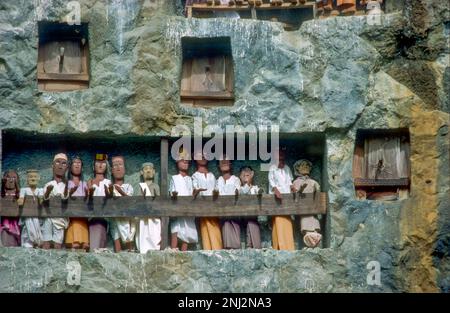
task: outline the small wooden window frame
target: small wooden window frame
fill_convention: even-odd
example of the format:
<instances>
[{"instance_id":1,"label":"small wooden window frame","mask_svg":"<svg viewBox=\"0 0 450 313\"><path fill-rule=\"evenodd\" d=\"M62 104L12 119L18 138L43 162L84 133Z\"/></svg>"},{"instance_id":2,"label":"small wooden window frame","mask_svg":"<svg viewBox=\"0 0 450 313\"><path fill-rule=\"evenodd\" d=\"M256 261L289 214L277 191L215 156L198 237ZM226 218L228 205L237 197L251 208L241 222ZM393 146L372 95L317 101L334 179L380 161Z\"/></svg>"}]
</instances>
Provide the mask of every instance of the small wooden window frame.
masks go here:
<instances>
[{"instance_id":1,"label":"small wooden window frame","mask_svg":"<svg viewBox=\"0 0 450 313\"><path fill-rule=\"evenodd\" d=\"M410 185L410 142L408 130L400 129L398 130L359 130L357 133L354 152L353 165L353 177L356 195L357 199L364 200L366 199L371 200L392 200L392 196L388 196L397 193L397 199L403 199L408 196ZM408 177L406 178L378 179L372 179L365 177L364 171L366 159L365 150L365 138L373 138L384 137L386 136L396 136L401 137L406 136L407 142L406 156Z\"/></svg>"},{"instance_id":2,"label":"small wooden window frame","mask_svg":"<svg viewBox=\"0 0 450 313\"><path fill-rule=\"evenodd\" d=\"M45 44L42 43L41 38L39 38L38 47L37 80L39 90L44 91L60 91L58 92L86 89L89 87L89 82L90 78L89 71L89 44L88 37L87 35L85 44L81 46L81 72L76 74L64 73L46 73L44 70L44 60L45 54L44 50ZM55 36L55 40L81 40L82 37L68 37L63 34Z\"/></svg>"},{"instance_id":3,"label":"small wooden window frame","mask_svg":"<svg viewBox=\"0 0 450 313\"><path fill-rule=\"evenodd\" d=\"M211 58L220 57L224 57L225 77L225 91L192 91L190 87L192 72L192 65L197 56L186 57L183 53L181 78L180 87L180 100L183 105L194 106L202 106L206 107L215 106L222 106L233 105L234 101L234 69L232 55L230 46L230 51L219 54L215 53ZM197 57L205 57L207 54L201 46L199 46L198 52L201 56ZM207 42L208 38L202 40ZM216 40L219 38L212 38L212 40Z\"/></svg>"}]
</instances>

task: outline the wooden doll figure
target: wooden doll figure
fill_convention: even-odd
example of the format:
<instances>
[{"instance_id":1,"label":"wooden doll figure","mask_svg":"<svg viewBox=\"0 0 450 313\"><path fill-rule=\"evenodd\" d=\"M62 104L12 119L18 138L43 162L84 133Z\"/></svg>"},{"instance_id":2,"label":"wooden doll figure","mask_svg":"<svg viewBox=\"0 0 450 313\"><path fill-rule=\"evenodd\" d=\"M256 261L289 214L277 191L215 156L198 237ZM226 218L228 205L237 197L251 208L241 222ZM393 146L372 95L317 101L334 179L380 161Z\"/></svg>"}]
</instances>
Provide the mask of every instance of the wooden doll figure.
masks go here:
<instances>
[{"instance_id":1,"label":"wooden doll figure","mask_svg":"<svg viewBox=\"0 0 450 313\"><path fill-rule=\"evenodd\" d=\"M150 250L160 250L161 240L161 219L157 218L145 217L147 218L140 218L139 222L137 226L136 245L140 253L144 254ZM142 164L141 171L140 173L143 180L139 185L143 196L146 197L160 196L160 190L159 185L154 182L155 172L153 163L148 162Z\"/></svg>"},{"instance_id":2,"label":"wooden doll figure","mask_svg":"<svg viewBox=\"0 0 450 313\"><path fill-rule=\"evenodd\" d=\"M132 217L121 217L114 220L116 225L111 227L114 243L115 251L117 252L121 251L121 242L123 242L129 252L134 251L134 239L136 232L136 220ZM116 156L112 158L112 172L114 187L114 197L128 196L132 196L134 191L132 185L125 183L125 174L126 170L125 165L125 160L123 156Z\"/></svg>"},{"instance_id":3,"label":"wooden doll figure","mask_svg":"<svg viewBox=\"0 0 450 313\"><path fill-rule=\"evenodd\" d=\"M216 189L220 195L234 195L238 194L241 186L240 179L232 174L231 161L226 158L221 159L223 160L219 160L219 168L222 175L218 179L216 185ZM240 228L239 221L234 219L225 219L222 227L223 243L224 249L237 249L241 248L240 233Z\"/></svg>"},{"instance_id":4,"label":"wooden doll figure","mask_svg":"<svg viewBox=\"0 0 450 313\"><path fill-rule=\"evenodd\" d=\"M64 200L67 200L69 196L68 191L68 187L66 183L66 173L68 169L68 159L67 155L63 153L59 153L54 157L52 165L53 173L53 180L47 183L44 187L44 200L48 200L52 197L60 197ZM64 232L69 223L69 218L45 218L43 224L42 232L43 234L43 249L50 249L52 242L55 249L61 249L64 238Z\"/></svg>"},{"instance_id":5,"label":"wooden doll figure","mask_svg":"<svg viewBox=\"0 0 450 313\"><path fill-rule=\"evenodd\" d=\"M200 195L208 196L212 195L216 184L216 180L213 173L209 172L208 167L208 161L201 152L195 154L194 160L196 160L197 171L192 176L194 192L194 196ZM223 248L219 217L204 217L200 219L200 229L202 241L203 250L219 250Z\"/></svg>"},{"instance_id":6,"label":"wooden doll figure","mask_svg":"<svg viewBox=\"0 0 450 313\"><path fill-rule=\"evenodd\" d=\"M292 183L293 177L290 169L285 162L285 150L278 150L277 164L270 167L268 176L269 184L269 193L274 194L277 199L282 199L281 194L287 194L294 191ZM272 216L272 243L273 249L282 250L294 250L295 248L293 230L293 223L290 216Z\"/></svg>"},{"instance_id":7,"label":"wooden doll figure","mask_svg":"<svg viewBox=\"0 0 450 313\"><path fill-rule=\"evenodd\" d=\"M93 166L94 178L88 181L88 185L89 197L97 196L100 197L108 197L113 191L109 189L112 187L111 181L107 179L108 173L108 156L105 154L96 154ZM107 240L107 221L102 218L94 218L88 220L89 228L89 237L90 249L102 249L106 248Z\"/></svg>"},{"instance_id":8,"label":"wooden doll figure","mask_svg":"<svg viewBox=\"0 0 450 313\"><path fill-rule=\"evenodd\" d=\"M169 187L169 193L174 199L178 196L189 196L193 195L193 187L192 178L188 175L190 155L184 150L179 153L176 161L178 172L178 174L171 176ZM181 251L187 251L189 244L198 243L198 235L194 217L180 217L171 222L171 249L178 249L178 241L181 241Z\"/></svg>"},{"instance_id":9,"label":"wooden doll figure","mask_svg":"<svg viewBox=\"0 0 450 313\"><path fill-rule=\"evenodd\" d=\"M294 172L297 177L293 184L296 192L303 193L316 193L320 192L320 185L314 180L310 178L310 174L312 167L312 163L307 160L303 159L298 161L294 164ZM320 224L317 218L311 215L312 216L302 216L300 219L300 227L304 242L307 246L312 248L317 247L321 240L322 236L319 232L320 230Z\"/></svg>"},{"instance_id":10,"label":"wooden doll figure","mask_svg":"<svg viewBox=\"0 0 450 313\"><path fill-rule=\"evenodd\" d=\"M14 217L2 217L0 227L0 234L2 245L6 247L13 247L20 246L20 236L19 219ZM1 197L19 198L20 189L19 184L19 176L15 170L7 170L4 174L2 179L1 190Z\"/></svg>"},{"instance_id":11,"label":"wooden doll figure","mask_svg":"<svg viewBox=\"0 0 450 313\"><path fill-rule=\"evenodd\" d=\"M248 194L255 195L262 191L259 187L253 184L254 172L251 167L243 167L240 172L240 182L241 180L240 194ZM261 241L260 228L258 222L256 218L251 218L246 220L247 228L246 232L247 240L247 247L250 248L261 249Z\"/></svg>"},{"instance_id":12,"label":"wooden doll figure","mask_svg":"<svg viewBox=\"0 0 450 313\"><path fill-rule=\"evenodd\" d=\"M21 233L21 243L22 247L35 248L40 247L43 242L43 236L41 228L43 223L43 219L35 217L26 217L20 219ZM27 187L20 189L20 195L18 201L19 206L23 206L25 202L25 197L28 197L26 201L31 201L37 203L41 201L44 193L43 188L37 188L40 180L40 176L38 171L33 169L27 170Z\"/></svg>"},{"instance_id":13,"label":"wooden doll figure","mask_svg":"<svg viewBox=\"0 0 450 313\"><path fill-rule=\"evenodd\" d=\"M70 221L69 226L66 232L66 237L65 242L67 246L73 249L81 249L87 251L89 248L89 244L88 221L86 218L71 218ZM83 163L80 157L74 157L71 161L69 175L68 186L69 192L69 196L85 197L88 192L88 187L87 183L83 180L82 173L83 167Z\"/></svg>"}]
</instances>

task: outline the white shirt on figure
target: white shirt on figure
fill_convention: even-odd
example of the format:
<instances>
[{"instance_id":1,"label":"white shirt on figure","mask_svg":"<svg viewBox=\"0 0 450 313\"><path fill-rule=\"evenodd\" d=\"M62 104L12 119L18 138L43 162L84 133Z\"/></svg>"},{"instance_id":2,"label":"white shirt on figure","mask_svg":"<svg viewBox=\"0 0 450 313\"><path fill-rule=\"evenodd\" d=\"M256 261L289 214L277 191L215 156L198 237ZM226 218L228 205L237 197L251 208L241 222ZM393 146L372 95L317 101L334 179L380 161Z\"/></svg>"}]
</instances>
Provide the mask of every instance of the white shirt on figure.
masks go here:
<instances>
[{"instance_id":1,"label":"white shirt on figure","mask_svg":"<svg viewBox=\"0 0 450 313\"><path fill-rule=\"evenodd\" d=\"M259 188L259 187L255 185L250 186L247 184L245 184L241 186L239 192L241 194L247 194L254 195L258 194Z\"/></svg>"},{"instance_id":2,"label":"white shirt on figure","mask_svg":"<svg viewBox=\"0 0 450 313\"><path fill-rule=\"evenodd\" d=\"M177 233L177 237L183 241L189 243L194 243L198 242L198 235L197 231L194 217L181 217L175 219L172 223L171 229L171 233ZM193 191L193 187L192 178L187 175L183 177L180 173L172 176L170 180L169 187L169 193L171 196L173 191L178 192L178 196L192 196Z\"/></svg>"},{"instance_id":3,"label":"white shirt on figure","mask_svg":"<svg viewBox=\"0 0 450 313\"><path fill-rule=\"evenodd\" d=\"M235 193L236 189L240 190L241 184L240 179L234 175L231 175L229 179L225 180L222 176L217 179L216 188L219 192L219 195L235 195Z\"/></svg>"},{"instance_id":4,"label":"white shirt on figure","mask_svg":"<svg viewBox=\"0 0 450 313\"><path fill-rule=\"evenodd\" d=\"M158 218L146 218L144 217L139 219L136 240L136 246L140 253L143 254L150 250L160 250L161 238L161 220ZM155 196L151 191L147 183L143 182L139 184L141 189L142 195L146 190L146 196Z\"/></svg>"},{"instance_id":5,"label":"white shirt on figure","mask_svg":"<svg viewBox=\"0 0 450 313\"><path fill-rule=\"evenodd\" d=\"M110 180L106 178L99 182L99 185L93 184L94 190L93 196L105 196L105 192L104 188L105 186L108 187L110 186L111 182Z\"/></svg>"},{"instance_id":6,"label":"white shirt on figure","mask_svg":"<svg viewBox=\"0 0 450 313\"><path fill-rule=\"evenodd\" d=\"M56 180L52 180L46 184L45 185L43 189L44 193L44 200L49 200L49 198L56 197L60 197L65 200L69 198L68 194L66 198L64 195L65 188L66 184L63 182L59 182L59 184ZM57 229L67 228L69 224L69 219L67 218L50 218L53 224L53 226ZM48 198L45 198L45 193L49 185L53 186L53 188Z\"/></svg>"},{"instance_id":7,"label":"white shirt on figure","mask_svg":"<svg viewBox=\"0 0 450 313\"><path fill-rule=\"evenodd\" d=\"M136 232L136 224L133 217L119 217L115 219L116 227L112 227L112 236L114 240L120 239L124 242L129 242L133 240L135 236ZM121 185L114 184L114 196L119 197L123 196L116 190L116 186L120 187L128 196L132 196L134 192L133 187L129 184L125 183Z\"/></svg>"},{"instance_id":8,"label":"white shirt on figure","mask_svg":"<svg viewBox=\"0 0 450 313\"><path fill-rule=\"evenodd\" d=\"M197 171L192 176L193 188L196 189L207 189L206 191L202 191L198 194L204 196L211 196L216 185L216 179L213 173L208 172L206 176L205 174Z\"/></svg>"},{"instance_id":9,"label":"white shirt on figure","mask_svg":"<svg viewBox=\"0 0 450 313\"><path fill-rule=\"evenodd\" d=\"M269 195L274 193L272 189L275 187L282 193L291 193L290 187L292 184L293 177L290 168L286 165L282 168L280 168L276 165L272 165L269 170L268 181L269 179Z\"/></svg>"}]
</instances>

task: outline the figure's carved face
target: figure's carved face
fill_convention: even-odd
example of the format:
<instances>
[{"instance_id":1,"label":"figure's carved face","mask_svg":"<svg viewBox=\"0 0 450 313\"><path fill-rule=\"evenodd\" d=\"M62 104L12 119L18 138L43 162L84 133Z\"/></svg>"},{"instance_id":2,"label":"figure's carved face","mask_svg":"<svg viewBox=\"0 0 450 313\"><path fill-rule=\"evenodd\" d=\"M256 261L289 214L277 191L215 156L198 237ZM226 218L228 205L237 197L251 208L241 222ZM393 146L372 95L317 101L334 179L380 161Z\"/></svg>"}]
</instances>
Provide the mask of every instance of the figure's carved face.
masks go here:
<instances>
[{"instance_id":1,"label":"figure's carved face","mask_svg":"<svg viewBox=\"0 0 450 313\"><path fill-rule=\"evenodd\" d=\"M307 162L303 162L298 165L297 170L301 175L309 175L311 171L311 167Z\"/></svg>"},{"instance_id":2,"label":"figure's carved face","mask_svg":"<svg viewBox=\"0 0 450 313\"><path fill-rule=\"evenodd\" d=\"M74 159L71 166L71 171L72 175L76 176L80 176L82 171L82 161L78 159Z\"/></svg>"},{"instance_id":3,"label":"figure's carved face","mask_svg":"<svg viewBox=\"0 0 450 313\"><path fill-rule=\"evenodd\" d=\"M242 171L240 175L240 179L243 185L244 184L251 184L253 183L253 179L254 173L251 171Z\"/></svg>"},{"instance_id":4,"label":"figure's carved face","mask_svg":"<svg viewBox=\"0 0 450 313\"><path fill-rule=\"evenodd\" d=\"M61 158L57 158L53 163L53 172L54 176L59 177L63 177L65 174L68 168L68 164L66 160Z\"/></svg>"},{"instance_id":5,"label":"figure's carved face","mask_svg":"<svg viewBox=\"0 0 450 313\"><path fill-rule=\"evenodd\" d=\"M16 173L12 171L11 171L7 173L5 177L5 189L8 190L14 190L16 186L16 181L17 183L19 179Z\"/></svg>"},{"instance_id":6,"label":"figure's carved face","mask_svg":"<svg viewBox=\"0 0 450 313\"><path fill-rule=\"evenodd\" d=\"M279 168L283 168L285 165L285 155L284 151L280 151L277 156L278 166Z\"/></svg>"},{"instance_id":7,"label":"figure's carved face","mask_svg":"<svg viewBox=\"0 0 450 313\"><path fill-rule=\"evenodd\" d=\"M95 161L94 166L94 170L96 174L105 174L107 169L107 163L106 159L105 161Z\"/></svg>"},{"instance_id":8,"label":"figure's carved face","mask_svg":"<svg viewBox=\"0 0 450 313\"><path fill-rule=\"evenodd\" d=\"M189 168L189 160L180 160L177 162L177 166L178 170L183 171L187 171Z\"/></svg>"},{"instance_id":9,"label":"figure's carved face","mask_svg":"<svg viewBox=\"0 0 450 313\"><path fill-rule=\"evenodd\" d=\"M125 175L125 163L123 158L119 157L114 157L112 160L112 174L115 179L123 179Z\"/></svg>"},{"instance_id":10,"label":"figure's carved face","mask_svg":"<svg viewBox=\"0 0 450 313\"><path fill-rule=\"evenodd\" d=\"M205 157L201 152L199 152L194 155L195 162L196 160L197 165L202 166L206 166L208 164L208 160Z\"/></svg>"},{"instance_id":11,"label":"figure's carved face","mask_svg":"<svg viewBox=\"0 0 450 313\"><path fill-rule=\"evenodd\" d=\"M144 180L151 180L153 179L155 174L155 170L152 166L148 165L142 169L141 174L143 176Z\"/></svg>"},{"instance_id":12,"label":"figure's carved face","mask_svg":"<svg viewBox=\"0 0 450 313\"><path fill-rule=\"evenodd\" d=\"M38 184L40 180L40 176L38 172L31 172L27 174L27 183L29 187L37 187Z\"/></svg>"},{"instance_id":13,"label":"figure's carved face","mask_svg":"<svg viewBox=\"0 0 450 313\"><path fill-rule=\"evenodd\" d=\"M219 167L221 172L227 172L231 170L231 161L229 160L220 160L219 163Z\"/></svg>"}]
</instances>

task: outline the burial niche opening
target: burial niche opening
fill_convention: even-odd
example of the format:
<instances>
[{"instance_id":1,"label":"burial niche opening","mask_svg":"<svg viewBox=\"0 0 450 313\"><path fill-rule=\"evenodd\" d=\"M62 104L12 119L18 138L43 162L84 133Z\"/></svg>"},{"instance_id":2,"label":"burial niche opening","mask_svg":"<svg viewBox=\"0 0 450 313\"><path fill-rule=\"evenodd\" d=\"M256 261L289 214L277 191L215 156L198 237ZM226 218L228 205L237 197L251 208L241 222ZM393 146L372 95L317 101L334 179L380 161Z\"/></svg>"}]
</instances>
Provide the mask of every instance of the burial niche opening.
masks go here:
<instances>
[{"instance_id":1,"label":"burial niche opening","mask_svg":"<svg viewBox=\"0 0 450 313\"><path fill-rule=\"evenodd\" d=\"M408 196L410 184L410 140L408 130L398 129L400 130L358 130L357 133L354 153L353 168L353 174L356 196L358 199L377 200L401 200Z\"/></svg>"},{"instance_id":2,"label":"burial niche opening","mask_svg":"<svg viewBox=\"0 0 450 313\"><path fill-rule=\"evenodd\" d=\"M71 91L89 88L89 70L88 58L89 54L88 35L88 26L85 22L80 25L70 25L65 23L47 22L38 22L38 29L39 38L38 49L38 62L37 69L38 89L44 91Z\"/></svg>"},{"instance_id":3,"label":"burial niche opening","mask_svg":"<svg viewBox=\"0 0 450 313\"><path fill-rule=\"evenodd\" d=\"M234 73L232 57L231 42L229 37L203 38L183 37L181 42L182 44L182 70L180 100L182 104L190 106L210 106L233 105L234 99Z\"/></svg>"}]
</instances>

